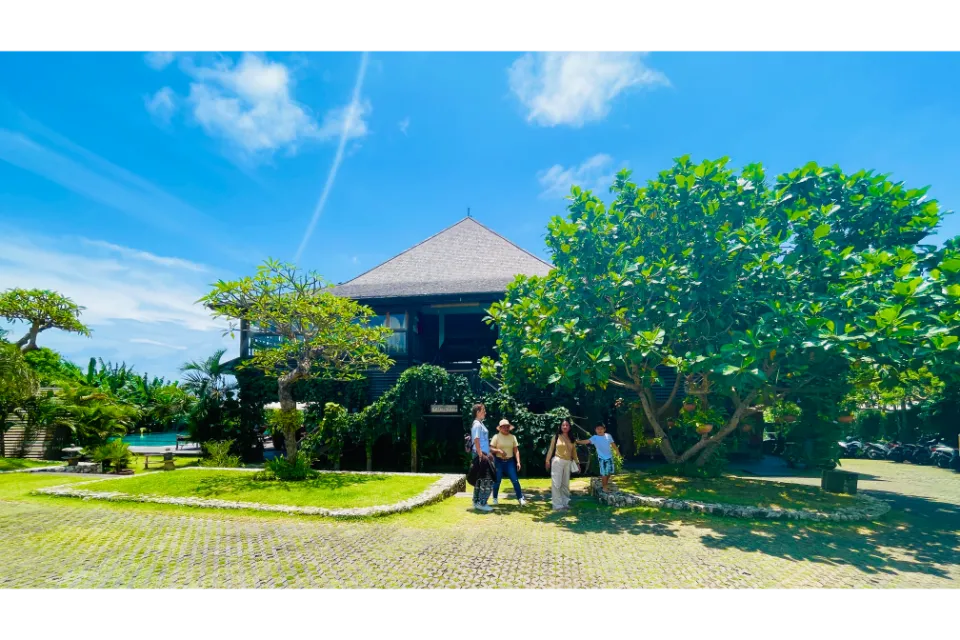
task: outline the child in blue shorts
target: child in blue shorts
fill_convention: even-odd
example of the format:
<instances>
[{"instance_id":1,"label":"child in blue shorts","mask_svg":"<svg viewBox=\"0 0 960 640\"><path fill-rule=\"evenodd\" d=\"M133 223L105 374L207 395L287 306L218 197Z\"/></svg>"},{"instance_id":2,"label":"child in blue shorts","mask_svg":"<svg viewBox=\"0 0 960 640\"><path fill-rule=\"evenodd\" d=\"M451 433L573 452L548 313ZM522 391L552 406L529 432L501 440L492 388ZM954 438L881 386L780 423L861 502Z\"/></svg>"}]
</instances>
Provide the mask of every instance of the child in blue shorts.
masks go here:
<instances>
[{"instance_id":1,"label":"child in blue shorts","mask_svg":"<svg viewBox=\"0 0 960 640\"><path fill-rule=\"evenodd\" d=\"M614 474L614 468L613 453L620 455L619 450L610 435L606 433L606 428L604 424L600 423L595 428L596 435L584 440L577 440L577 444L592 444L596 449L599 462L599 469L601 477L603 491L607 490L608 483L610 476Z\"/></svg>"}]
</instances>

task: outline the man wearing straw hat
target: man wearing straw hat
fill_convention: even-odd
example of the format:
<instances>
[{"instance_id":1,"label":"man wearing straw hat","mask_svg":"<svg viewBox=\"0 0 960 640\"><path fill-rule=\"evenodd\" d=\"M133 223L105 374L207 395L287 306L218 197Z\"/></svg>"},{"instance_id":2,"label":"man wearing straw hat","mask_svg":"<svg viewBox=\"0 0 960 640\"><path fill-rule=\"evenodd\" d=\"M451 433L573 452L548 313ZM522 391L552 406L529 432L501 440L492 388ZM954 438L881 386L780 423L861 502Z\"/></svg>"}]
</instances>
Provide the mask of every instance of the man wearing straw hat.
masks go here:
<instances>
[{"instance_id":1,"label":"man wearing straw hat","mask_svg":"<svg viewBox=\"0 0 960 640\"><path fill-rule=\"evenodd\" d=\"M501 482L504 474L510 479L520 506L524 506L526 504L518 478L517 472L521 469L520 457L517 438L510 433L514 428L507 419L502 419L498 426L498 433L490 440L490 450L495 456L496 477L493 487L493 504L498 506L498 495Z\"/></svg>"}]
</instances>

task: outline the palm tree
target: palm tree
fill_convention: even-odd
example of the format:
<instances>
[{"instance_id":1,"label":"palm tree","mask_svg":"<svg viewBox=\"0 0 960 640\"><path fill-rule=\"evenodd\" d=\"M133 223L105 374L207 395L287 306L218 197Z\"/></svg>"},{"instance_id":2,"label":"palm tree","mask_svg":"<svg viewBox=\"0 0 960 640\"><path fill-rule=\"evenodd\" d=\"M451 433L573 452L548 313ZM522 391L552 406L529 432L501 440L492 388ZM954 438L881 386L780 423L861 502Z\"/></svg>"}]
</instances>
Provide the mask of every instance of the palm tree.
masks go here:
<instances>
[{"instance_id":1,"label":"palm tree","mask_svg":"<svg viewBox=\"0 0 960 640\"><path fill-rule=\"evenodd\" d=\"M185 364L181 367L181 371L185 373L183 388L193 393L200 398L209 395L218 399L223 397L236 386L226 380L225 364L221 360L227 349L219 349L204 361L192 361Z\"/></svg>"},{"instance_id":2,"label":"palm tree","mask_svg":"<svg viewBox=\"0 0 960 640\"><path fill-rule=\"evenodd\" d=\"M3 434L7 431L7 418L16 409L23 406L36 392L38 388L37 380L33 370L28 364L17 347L7 343L0 343L0 457L5 457L6 453Z\"/></svg>"}]
</instances>

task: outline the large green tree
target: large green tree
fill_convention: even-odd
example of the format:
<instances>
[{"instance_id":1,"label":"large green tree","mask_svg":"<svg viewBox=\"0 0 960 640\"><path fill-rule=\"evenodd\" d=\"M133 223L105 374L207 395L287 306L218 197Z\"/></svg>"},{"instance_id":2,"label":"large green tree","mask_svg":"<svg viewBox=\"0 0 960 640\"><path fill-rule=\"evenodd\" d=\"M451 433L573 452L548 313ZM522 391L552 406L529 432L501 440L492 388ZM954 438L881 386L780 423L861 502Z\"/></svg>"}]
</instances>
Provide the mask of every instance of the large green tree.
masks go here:
<instances>
[{"instance_id":1,"label":"large green tree","mask_svg":"<svg viewBox=\"0 0 960 640\"><path fill-rule=\"evenodd\" d=\"M8 427L8 419L15 410L25 405L38 389L36 375L24 358L19 348L6 342L0 341L0 457L5 457L6 453L5 448L4 435Z\"/></svg>"},{"instance_id":2,"label":"large green tree","mask_svg":"<svg viewBox=\"0 0 960 640\"><path fill-rule=\"evenodd\" d=\"M500 331L498 346L505 384L513 387L526 381L593 388L612 385L632 391L668 462L704 465L747 416L789 399L804 406L804 418L815 423L832 421L849 387L849 371L862 366L889 366L906 369L956 354L959 289L947 280L959 267L957 253L919 244L938 225L943 215L936 201L925 199L925 189L911 189L868 171L847 175L839 169L811 164L778 177L772 187L760 165L749 165L736 174L725 159L694 164L686 156L644 186L633 183L627 170L616 176L611 206L574 186L566 218L551 219L546 240L556 268L546 277L518 278L490 312ZM683 395L695 400L692 412L669 424L666 419ZM676 384L663 388L663 371L676 372Z\"/></svg>"},{"instance_id":3,"label":"large green tree","mask_svg":"<svg viewBox=\"0 0 960 640\"><path fill-rule=\"evenodd\" d=\"M47 290L14 288L0 294L0 317L12 322L25 322L28 326L25 335L15 343L22 351L26 352L38 349L37 338L41 332L55 328L89 337L90 331L79 319L84 308L79 306L70 299L54 291Z\"/></svg>"},{"instance_id":4,"label":"large green tree","mask_svg":"<svg viewBox=\"0 0 960 640\"><path fill-rule=\"evenodd\" d=\"M281 338L275 348L260 350L240 366L251 366L276 379L281 421L285 438L287 459L293 463L297 454L297 431L302 422L293 394L293 385L298 381L317 377L340 380L358 379L371 367L386 370L391 363L383 348L390 329L369 325L373 310L352 300L334 295L328 283L315 272L300 272L293 266L268 259L253 276L217 282L212 291L200 300L210 307L216 317L231 319L230 335L238 328L237 322L249 323L251 327L266 329Z\"/></svg>"}]
</instances>

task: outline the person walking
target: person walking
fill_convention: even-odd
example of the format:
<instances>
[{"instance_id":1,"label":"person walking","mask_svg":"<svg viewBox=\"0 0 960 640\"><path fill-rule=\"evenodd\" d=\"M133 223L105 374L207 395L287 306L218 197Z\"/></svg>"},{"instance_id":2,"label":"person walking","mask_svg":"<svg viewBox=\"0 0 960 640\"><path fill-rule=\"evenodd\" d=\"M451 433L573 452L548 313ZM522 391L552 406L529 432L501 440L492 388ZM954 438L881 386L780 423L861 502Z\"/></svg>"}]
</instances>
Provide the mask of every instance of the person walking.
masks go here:
<instances>
[{"instance_id":1,"label":"person walking","mask_svg":"<svg viewBox=\"0 0 960 640\"><path fill-rule=\"evenodd\" d=\"M493 486L493 505L499 505L498 496L500 487L504 474L510 479L520 506L525 506L527 502L524 498L517 474L521 467L520 455L517 438L511 434L513 427L507 419L502 419L498 426L498 433L490 440L490 450L495 456L496 477Z\"/></svg>"},{"instance_id":2,"label":"person walking","mask_svg":"<svg viewBox=\"0 0 960 640\"><path fill-rule=\"evenodd\" d=\"M491 471L493 460L490 452L489 433L483 422L486 416L485 406L481 403L477 403L472 408L474 419L471 431L471 438L473 445L473 464L479 466L479 474L474 485L473 500L473 506L478 512L491 512L493 508L487 505L493 485L493 479Z\"/></svg>"},{"instance_id":3,"label":"person walking","mask_svg":"<svg viewBox=\"0 0 960 640\"><path fill-rule=\"evenodd\" d=\"M561 422L558 432L554 437L548 450L546 461L546 467L551 473L551 494L552 506L554 510L565 510L569 508L570 496L570 479L572 468L577 460L574 439L571 433L571 423L567 418Z\"/></svg>"}]
</instances>

